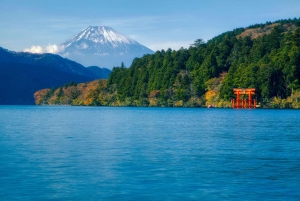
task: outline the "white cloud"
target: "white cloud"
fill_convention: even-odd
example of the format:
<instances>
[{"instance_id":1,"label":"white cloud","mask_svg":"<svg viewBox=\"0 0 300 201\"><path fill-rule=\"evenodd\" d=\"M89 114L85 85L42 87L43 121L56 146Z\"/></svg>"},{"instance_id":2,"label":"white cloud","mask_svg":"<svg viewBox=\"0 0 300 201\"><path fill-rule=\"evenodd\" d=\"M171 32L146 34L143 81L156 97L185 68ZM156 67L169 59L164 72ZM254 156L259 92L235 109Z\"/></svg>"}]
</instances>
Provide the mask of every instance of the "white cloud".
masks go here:
<instances>
[{"instance_id":1,"label":"white cloud","mask_svg":"<svg viewBox=\"0 0 300 201\"><path fill-rule=\"evenodd\" d=\"M44 47L40 46L35 46L34 44L31 48L27 48L23 50L24 52L37 53L41 54L44 53L48 53L57 54L62 53L64 52L64 48L63 46L55 45L55 44L53 45L49 44L49 45Z\"/></svg>"},{"instance_id":2,"label":"white cloud","mask_svg":"<svg viewBox=\"0 0 300 201\"><path fill-rule=\"evenodd\" d=\"M43 48L40 46L31 46L33 47L24 49L24 52L37 53L43 53Z\"/></svg>"},{"instance_id":3,"label":"white cloud","mask_svg":"<svg viewBox=\"0 0 300 201\"><path fill-rule=\"evenodd\" d=\"M64 52L64 47L62 46L55 45L51 45L49 44L46 48L46 52L49 53L57 54L60 53Z\"/></svg>"}]
</instances>

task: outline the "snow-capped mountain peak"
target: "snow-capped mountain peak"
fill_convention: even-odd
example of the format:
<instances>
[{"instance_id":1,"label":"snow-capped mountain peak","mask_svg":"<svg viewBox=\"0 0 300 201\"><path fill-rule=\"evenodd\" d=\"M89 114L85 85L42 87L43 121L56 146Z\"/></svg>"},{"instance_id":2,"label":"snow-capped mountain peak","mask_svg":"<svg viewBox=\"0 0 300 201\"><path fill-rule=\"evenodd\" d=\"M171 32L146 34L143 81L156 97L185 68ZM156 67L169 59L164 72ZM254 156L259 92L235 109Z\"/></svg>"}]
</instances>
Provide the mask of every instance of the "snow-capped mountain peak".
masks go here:
<instances>
[{"instance_id":1,"label":"snow-capped mountain peak","mask_svg":"<svg viewBox=\"0 0 300 201\"><path fill-rule=\"evenodd\" d=\"M67 48L75 44L78 49L86 49L94 47L95 48L100 52L101 52L101 50L99 51L100 46L104 46L107 45L113 48L116 48L122 46L140 45L139 43L132 39L120 33L109 27L105 26L89 26L89 27L83 30L69 39L63 43L61 45Z\"/></svg>"},{"instance_id":2,"label":"snow-capped mountain peak","mask_svg":"<svg viewBox=\"0 0 300 201\"><path fill-rule=\"evenodd\" d=\"M89 26L89 27L83 30L66 41L62 44L66 47L69 47L72 43L77 42L83 39L96 43L104 44L109 43L115 44L117 45L118 43L125 44L137 44L137 42L130 38L124 35L119 33L113 29L109 27L105 26Z\"/></svg>"},{"instance_id":3,"label":"snow-capped mountain peak","mask_svg":"<svg viewBox=\"0 0 300 201\"><path fill-rule=\"evenodd\" d=\"M119 63L124 62L130 65L132 61L135 57L140 57L146 54L153 53L153 51L146 47L140 44L134 40L116 31L110 27L106 26L90 26L76 34L64 42L59 45L64 47L64 53L62 55L74 60L82 63L85 65L89 65L108 66L104 63L114 63L110 66L115 66L121 64Z\"/></svg>"}]
</instances>

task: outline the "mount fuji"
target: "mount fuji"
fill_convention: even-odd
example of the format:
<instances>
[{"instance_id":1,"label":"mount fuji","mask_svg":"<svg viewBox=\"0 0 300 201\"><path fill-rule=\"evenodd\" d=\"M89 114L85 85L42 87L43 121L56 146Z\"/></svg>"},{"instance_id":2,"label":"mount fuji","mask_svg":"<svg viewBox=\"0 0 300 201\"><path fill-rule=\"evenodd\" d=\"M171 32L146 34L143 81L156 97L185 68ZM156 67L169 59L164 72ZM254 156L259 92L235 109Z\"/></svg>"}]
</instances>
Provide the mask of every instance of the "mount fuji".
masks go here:
<instances>
[{"instance_id":1,"label":"mount fuji","mask_svg":"<svg viewBox=\"0 0 300 201\"><path fill-rule=\"evenodd\" d=\"M152 50L140 44L134 40L120 33L109 27L105 26L90 26L80 32L59 45L64 50L59 54L62 56L80 63L85 66L100 66L110 68L121 65L121 62L124 62L125 66L130 66L134 58L143 56L145 54L150 54L154 53Z\"/></svg>"}]
</instances>

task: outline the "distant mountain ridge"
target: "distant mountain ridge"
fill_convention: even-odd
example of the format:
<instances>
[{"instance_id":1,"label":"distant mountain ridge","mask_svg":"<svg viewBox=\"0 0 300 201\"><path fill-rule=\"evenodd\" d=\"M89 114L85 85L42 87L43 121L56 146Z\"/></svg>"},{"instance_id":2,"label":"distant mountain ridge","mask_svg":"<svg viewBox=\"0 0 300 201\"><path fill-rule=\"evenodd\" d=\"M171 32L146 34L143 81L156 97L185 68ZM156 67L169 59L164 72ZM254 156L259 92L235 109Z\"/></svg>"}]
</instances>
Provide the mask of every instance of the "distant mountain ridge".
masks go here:
<instances>
[{"instance_id":1,"label":"distant mountain ridge","mask_svg":"<svg viewBox=\"0 0 300 201\"><path fill-rule=\"evenodd\" d=\"M110 27L104 26L90 26L76 34L58 46L63 47L64 51L60 53L62 56L81 63L86 66L93 66L93 65L110 67L111 68L115 66L120 66L121 62L124 62L128 67L132 62L135 57L141 57L145 54L151 54L155 52L153 51L134 40L116 31Z\"/></svg>"},{"instance_id":2,"label":"distant mountain ridge","mask_svg":"<svg viewBox=\"0 0 300 201\"><path fill-rule=\"evenodd\" d=\"M46 53L47 54L36 54L10 51L0 47L0 104L34 104L33 93L39 89L57 87L71 82L75 82L77 83L91 81L97 79L109 78L110 70L108 69L98 67L86 68L80 64L62 57L58 55Z\"/></svg>"},{"instance_id":3,"label":"distant mountain ridge","mask_svg":"<svg viewBox=\"0 0 300 201\"><path fill-rule=\"evenodd\" d=\"M37 54L25 52L16 52L7 50L1 47L0 48L0 62L11 63L9 62L16 63L22 63L26 64L35 65L46 66L55 69L68 73L71 73L95 79L103 78L107 78L106 76L104 77L100 76L100 77L96 75L80 64L71 60L67 59L55 54L46 53L44 54Z\"/></svg>"}]
</instances>

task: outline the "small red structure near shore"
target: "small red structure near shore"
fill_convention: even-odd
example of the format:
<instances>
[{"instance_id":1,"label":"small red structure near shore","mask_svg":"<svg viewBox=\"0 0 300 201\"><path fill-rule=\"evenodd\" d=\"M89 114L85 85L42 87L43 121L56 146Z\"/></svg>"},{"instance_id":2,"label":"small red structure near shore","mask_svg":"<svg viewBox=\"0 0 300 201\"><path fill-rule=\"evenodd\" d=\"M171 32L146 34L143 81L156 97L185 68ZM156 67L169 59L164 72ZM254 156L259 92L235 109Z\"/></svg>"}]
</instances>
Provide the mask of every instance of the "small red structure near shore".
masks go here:
<instances>
[{"instance_id":1,"label":"small red structure near shore","mask_svg":"<svg viewBox=\"0 0 300 201\"><path fill-rule=\"evenodd\" d=\"M255 95L255 88L233 88L234 93L236 96L236 100L234 99L232 99L232 108L256 108L256 99L252 99L252 95ZM248 100L246 97L246 99L243 97L248 96ZM242 95L242 100L241 98Z\"/></svg>"}]
</instances>

